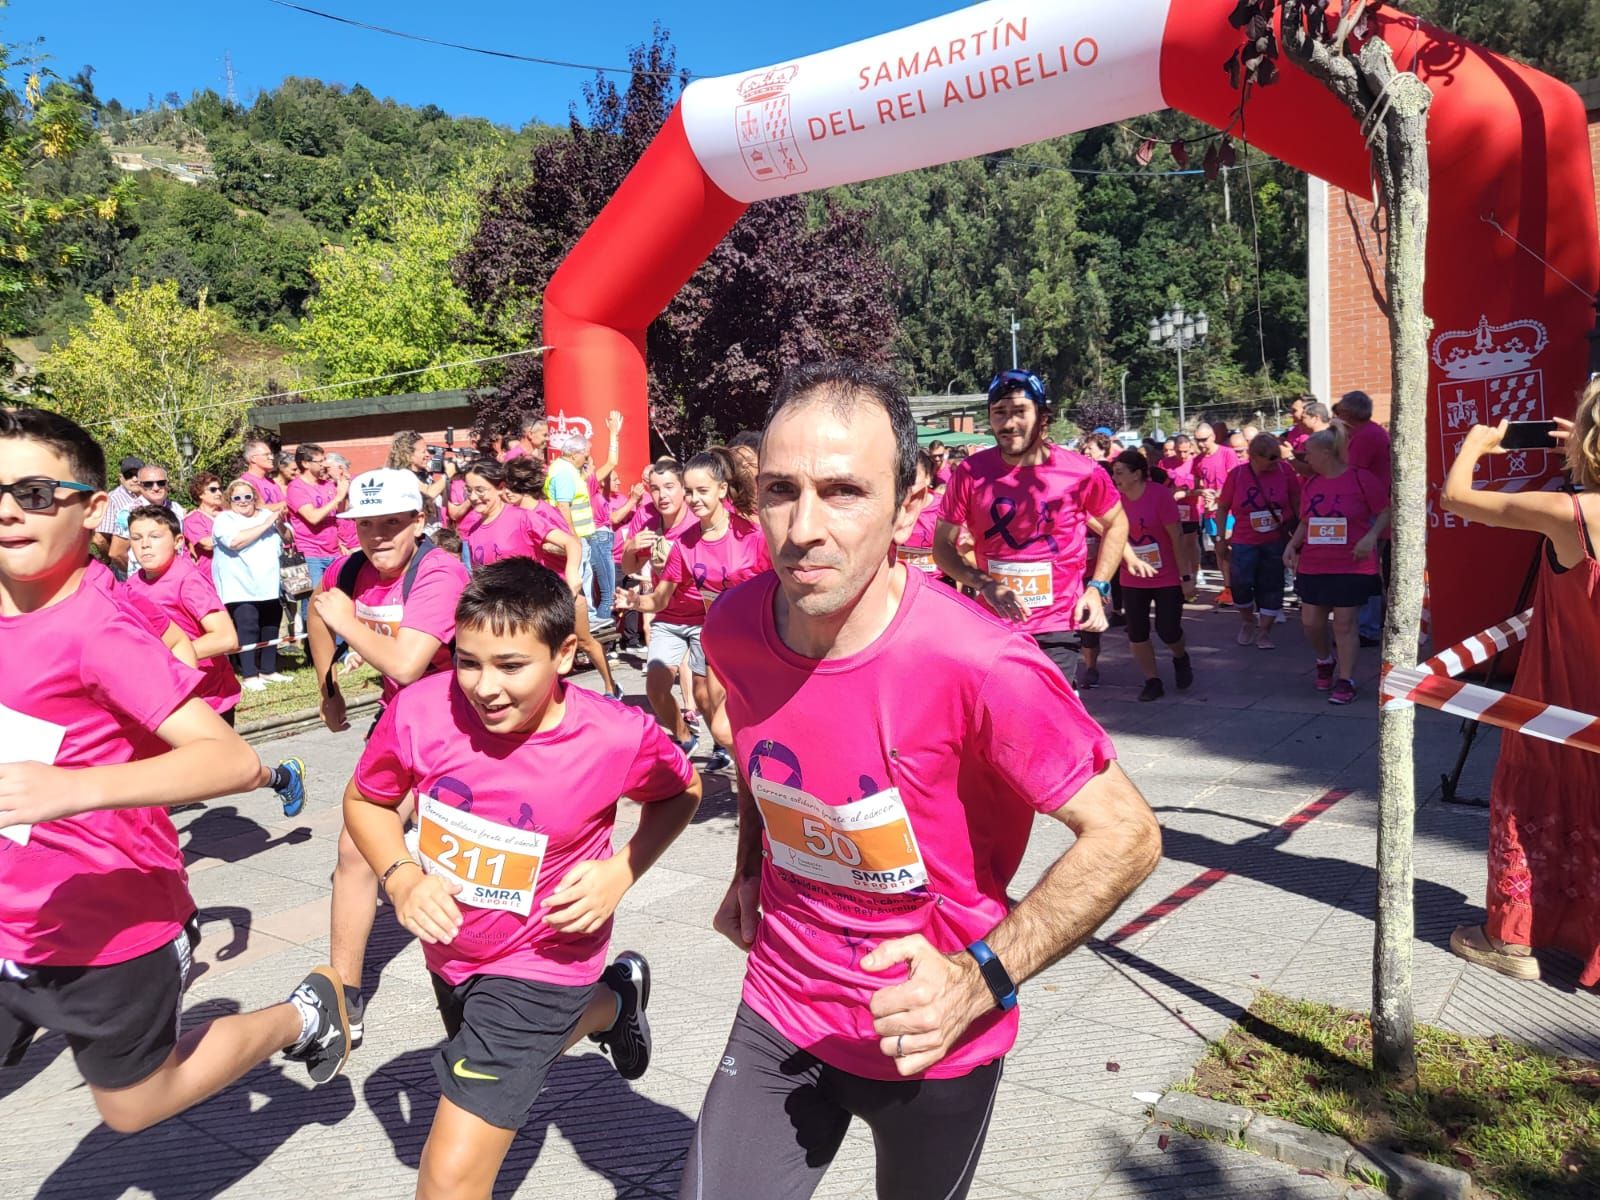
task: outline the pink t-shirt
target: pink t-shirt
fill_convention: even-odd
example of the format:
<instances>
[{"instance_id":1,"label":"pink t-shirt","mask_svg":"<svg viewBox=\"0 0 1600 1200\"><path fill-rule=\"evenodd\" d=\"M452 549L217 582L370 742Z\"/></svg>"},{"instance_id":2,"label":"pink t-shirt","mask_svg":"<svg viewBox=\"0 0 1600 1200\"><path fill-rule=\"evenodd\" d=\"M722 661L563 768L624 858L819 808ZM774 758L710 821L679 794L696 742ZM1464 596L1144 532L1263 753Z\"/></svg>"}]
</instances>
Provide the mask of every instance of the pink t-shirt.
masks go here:
<instances>
[{"instance_id":1,"label":"pink t-shirt","mask_svg":"<svg viewBox=\"0 0 1600 1200\"><path fill-rule=\"evenodd\" d=\"M1086 457L1052 445L1044 465L1012 467L995 447L973 454L955 468L946 494L942 520L967 528L973 534L979 567L1007 583L1029 609L1027 631L1034 634L1075 629L1075 607L1082 592L1087 556L1087 517L1103 517L1120 503L1107 473Z\"/></svg>"},{"instance_id":2,"label":"pink t-shirt","mask_svg":"<svg viewBox=\"0 0 1600 1200\"><path fill-rule=\"evenodd\" d=\"M477 509L470 510L461 520L457 530L468 544L474 569L511 557L530 557L542 562L546 559L541 550L545 530L535 531L535 511L507 503L491 522L486 524L481 513Z\"/></svg>"},{"instance_id":3,"label":"pink t-shirt","mask_svg":"<svg viewBox=\"0 0 1600 1200\"><path fill-rule=\"evenodd\" d=\"M1301 456L1304 444L1312 435L1311 431L1303 428L1298 424L1294 424L1282 435L1281 440L1286 441L1289 445L1293 454L1297 458Z\"/></svg>"},{"instance_id":4,"label":"pink t-shirt","mask_svg":"<svg viewBox=\"0 0 1600 1200\"><path fill-rule=\"evenodd\" d=\"M174 558L162 575L153 580L147 580L142 570L132 571L125 585L128 591L153 603L193 641L205 634L203 619L210 614L226 610L215 589L208 568L198 567L182 556ZM241 686L226 655L219 655L199 661L203 682L196 694L219 714L236 708L241 693Z\"/></svg>"},{"instance_id":5,"label":"pink t-shirt","mask_svg":"<svg viewBox=\"0 0 1600 1200\"><path fill-rule=\"evenodd\" d=\"M447 528L457 528L473 510L469 510L460 520L451 519L447 505L452 504L461 504L467 500L465 479L458 475L448 482L444 496L444 502L440 507L440 517L442 525Z\"/></svg>"},{"instance_id":6,"label":"pink t-shirt","mask_svg":"<svg viewBox=\"0 0 1600 1200\"><path fill-rule=\"evenodd\" d=\"M663 522L661 516L646 496L639 504L615 543L614 553L617 563L621 563L626 543L643 530L649 529L659 534L663 533ZM698 520L685 504L676 524L664 531L667 539L676 540L700 524Z\"/></svg>"},{"instance_id":7,"label":"pink t-shirt","mask_svg":"<svg viewBox=\"0 0 1600 1200\"><path fill-rule=\"evenodd\" d=\"M174 940L196 907L188 892L178 837L165 809L154 807L97 811L34 825L26 847L0 837L0 957L35 966L96 966L124 962ZM0 705L61 729L63 738L53 764L64 769L112 765L154 757L170 748L154 733L200 687L200 675L177 660L101 587L80 585L72 595L36 613L0 618Z\"/></svg>"},{"instance_id":8,"label":"pink t-shirt","mask_svg":"<svg viewBox=\"0 0 1600 1200\"><path fill-rule=\"evenodd\" d=\"M1220 492L1229 475L1239 464L1239 458L1230 447L1220 446L1210 454L1196 457L1193 461L1193 476L1196 488ZM1212 501L1209 505L1199 504L1203 516L1213 516L1218 510L1216 502Z\"/></svg>"},{"instance_id":9,"label":"pink t-shirt","mask_svg":"<svg viewBox=\"0 0 1600 1200\"><path fill-rule=\"evenodd\" d=\"M287 490L288 517L297 548L303 554L330 558L339 552L338 518L331 512L315 524L309 524L301 514L302 507L320 508L333 501L338 486L332 481L314 484L298 477L289 483Z\"/></svg>"},{"instance_id":10,"label":"pink t-shirt","mask_svg":"<svg viewBox=\"0 0 1600 1200\"><path fill-rule=\"evenodd\" d=\"M706 538L703 528L698 522L673 543L660 579L677 585L667 607L657 615L668 623L702 625L707 607L723 593L772 567L764 535L756 524L738 515L731 515L726 532L715 542Z\"/></svg>"},{"instance_id":11,"label":"pink t-shirt","mask_svg":"<svg viewBox=\"0 0 1600 1200\"><path fill-rule=\"evenodd\" d=\"M1392 477L1391 442L1390 435L1382 426L1371 420L1348 423L1346 460L1349 466L1368 472L1388 486Z\"/></svg>"},{"instance_id":12,"label":"pink t-shirt","mask_svg":"<svg viewBox=\"0 0 1600 1200\"><path fill-rule=\"evenodd\" d=\"M1376 517L1388 509L1390 504L1387 485L1371 473L1354 468L1348 468L1335 479L1314 475L1304 484L1301 501L1301 518L1307 534L1296 565L1297 573L1320 575L1337 574L1376 575L1379 569L1377 552L1358 559L1353 553L1354 547L1370 530Z\"/></svg>"},{"instance_id":13,"label":"pink t-shirt","mask_svg":"<svg viewBox=\"0 0 1600 1200\"><path fill-rule=\"evenodd\" d=\"M873 992L904 980L901 970L872 974L860 968L861 957L884 940L920 933L942 952L953 953L989 933L1008 911L1006 891L1027 847L1035 813L1058 810L1114 757L1113 746L1029 635L908 569L899 609L882 635L853 657L820 661L800 657L783 645L772 620L777 575L766 574L725 595L709 614L703 639L708 661L727 690L736 761L762 809L765 852L761 873L762 920L747 965L743 999L788 1038L832 1066L870 1079L897 1079L893 1061L881 1053L868 1005ZM1017 1012L991 1012L973 1023L929 1077L957 1077L1004 1054L1016 1040ZM906 681L931 678L941 686L907 686Z\"/></svg>"},{"instance_id":14,"label":"pink t-shirt","mask_svg":"<svg viewBox=\"0 0 1600 1200\"><path fill-rule=\"evenodd\" d=\"M104 592L141 627L159 640L163 637L171 620L154 601L143 595L136 593L118 581L110 569L98 560L91 560L85 568L83 583Z\"/></svg>"},{"instance_id":15,"label":"pink t-shirt","mask_svg":"<svg viewBox=\"0 0 1600 1200\"><path fill-rule=\"evenodd\" d=\"M248 471L243 478L253 485L258 494L260 506L264 507L286 502L285 492L275 479L258 476Z\"/></svg>"},{"instance_id":16,"label":"pink t-shirt","mask_svg":"<svg viewBox=\"0 0 1600 1200\"><path fill-rule=\"evenodd\" d=\"M609 516L612 505L612 499L602 488L596 475L592 471L586 474L586 484L590 498L592 516L597 529L603 530L609 528Z\"/></svg>"},{"instance_id":17,"label":"pink t-shirt","mask_svg":"<svg viewBox=\"0 0 1600 1200\"><path fill-rule=\"evenodd\" d=\"M428 668L428 674L451 669L450 645L455 635L455 610L470 577L460 558L441 549L429 550L418 568L409 596L403 595L404 572L386 582L370 562L363 563L356 577L353 597L358 620L387 637L396 637L400 628L413 629L439 639L440 645ZM348 555L342 555L329 565L320 589L335 590ZM383 676L380 689L386 705L403 689L397 682Z\"/></svg>"},{"instance_id":18,"label":"pink t-shirt","mask_svg":"<svg viewBox=\"0 0 1600 1200\"><path fill-rule=\"evenodd\" d=\"M1284 542L1287 526L1298 511L1300 500L1300 481L1291 468L1280 461L1273 469L1263 474L1254 472L1250 464L1242 464L1229 476L1219 498L1220 511L1233 515L1234 522L1228 538L1245 545L1268 545Z\"/></svg>"},{"instance_id":19,"label":"pink t-shirt","mask_svg":"<svg viewBox=\"0 0 1600 1200\"><path fill-rule=\"evenodd\" d=\"M1182 522L1194 522L1198 520L1198 499L1194 492L1197 486L1195 471L1197 459L1176 457L1163 460L1162 465L1168 476L1167 486L1171 492L1188 491L1189 495L1176 499Z\"/></svg>"},{"instance_id":20,"label":"pink t-shirt","mask_svg":"<svg viewBox=\"0 0 1600 1200\"><path fill-rule=\"evenodd\" d=\"M622 796L644 804L682 794L695 774L686 757L647 710L631 707L573 685L564 686L565 711L557 729L511 737L487 731L451 673L430 677L404 690L383 715L355 770L355 785L370 800L394 806L413 790L423 805L434 802L513 830L536 832L549 838L535 876L530 914L462 904L463 927L452 943L423 946L428 969L453 986L476 974L491 974L571 986L594 984L604 969L611 923L590 934L563 933L544 923L541 906L572 867L583 861L610 859L617 801ZM527 881L501 879L496 882L519 887Z\"/></svg>"},{"instance_id":21,"label":"pink t-shirt","mask_svg":"<svg viewBox=\"0 0 1600 1200\"><path fill-rule=\"evenodd\" d=\"M940 572L933 558L932 547L938 522L943 516L945 508L945 493L933 491L919 514L911 532L897 551L898 560L927 574L938 577Z\"/></svg>"},{"instance_id":22,"label":"pink t-shirt","mask_svg":"<svg viewBox=\"0 0 1600 1200\"><path fill-rule=\"evenodd\" d=\"M1124 564L1118 569L1121 587L1151 589L1180 586L1180 577L1177 550L1166 526L1181 523L1178 507L1169 490L1157 484L1147 483L1138 500L1131 500L1124 494L1121 501L1129 523L1128 546L1138 558L1157 568L1157 573L1150 577L1135 577Z\"/></svg>"},{"instance_id":23,"label":"pink t-shirt","mask_svg":"<svg viewBox=\"0 0 1600 1200\"><path fill-rule=\"evenodd\" d=\"M337 534L340 552L345 554L360 548L358 521L351 519L340 520L336 519Z\"/></svg>"},{"instance_id":24,"label":"pink t-shirt","mask_svg":"<svg viewBox=\"0 0 1600 1200\"><path fill-rule=\"evenodd\" d=\"M212 536L213 516L198 508L186 515L182 523L182 532L190 552L196 559L204 564L209 564L213 550L201 548L200 543Z\"/></svg>"}]
</instances>

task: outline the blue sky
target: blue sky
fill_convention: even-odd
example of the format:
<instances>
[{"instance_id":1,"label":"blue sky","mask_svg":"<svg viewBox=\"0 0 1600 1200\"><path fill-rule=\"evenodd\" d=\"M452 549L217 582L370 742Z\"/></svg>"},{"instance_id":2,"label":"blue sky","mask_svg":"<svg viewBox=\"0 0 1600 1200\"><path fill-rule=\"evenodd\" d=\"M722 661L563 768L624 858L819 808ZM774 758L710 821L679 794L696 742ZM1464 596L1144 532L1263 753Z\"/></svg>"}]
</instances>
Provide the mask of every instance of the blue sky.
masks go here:
<instances>
[{"instance_id":1,"label":"blue sky","mask_svg":"<svg viewBox=\"0 0 1600 1200\"><path fill-rule=\"evenodd\" d=\"M54 70L65 77L92 63L97 93L135 107L174 90L183 97L209 86L223 93L224 53L231 52L237 91L244 103L290 74L355 85L409 104L433 103L454 114L483 116L515 127L533 118L561 122L589 74L581 71L505 61L350 28L259 0L154 0L139 6L108 0L14 0L0 12L0 37L9 44L42 36ZM459 0L446 4L417 0L304 0L307 6L407 32L526 54L603 65L625 65L628 45L644 40L656 18L672 32L681 65L699 74L722 74L837 45L965 6L957 0L803 0L797 3L717 0L565 0Z\"/></svg>"}]
</instances>

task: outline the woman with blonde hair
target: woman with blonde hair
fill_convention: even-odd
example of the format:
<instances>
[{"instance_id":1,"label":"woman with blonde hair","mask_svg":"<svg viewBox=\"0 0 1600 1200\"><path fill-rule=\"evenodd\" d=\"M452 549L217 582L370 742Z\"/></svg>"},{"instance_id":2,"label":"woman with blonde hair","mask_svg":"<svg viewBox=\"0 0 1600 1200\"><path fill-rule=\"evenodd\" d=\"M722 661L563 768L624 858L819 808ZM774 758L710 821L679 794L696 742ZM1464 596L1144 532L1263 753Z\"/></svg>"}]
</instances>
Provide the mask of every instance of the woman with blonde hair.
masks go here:
<instances>
[{"instance_id":1,"label":"woman with blonde hair","mask_svg":"<svg viewBox=\"0 0 1600 1200\"><path fill-rule=\"evenodd\" d=\"M1600 755L1508 731L1503 736L1491 792L1485 924L1456 928L1449 943L1454 954L1517 979L1537 979L1541 971L1533 947L1562 950L1580 959L1580 986L1595 987L1600 975ZM1441 501L1447 510L1477 523L1538 533L1545 537L1530 629L1510 693L1590 714L1600 714L1600 565L1595 548L1600 529L1600 382L1590 383L1572 421L1557 419L1556 440L1565 444L1565 469L1578 491L1512 493L1472 488L1474 469L1484 456L1502 453L1508 423L1470 430L1445 482Z\"/></svg>"}]
</instances>

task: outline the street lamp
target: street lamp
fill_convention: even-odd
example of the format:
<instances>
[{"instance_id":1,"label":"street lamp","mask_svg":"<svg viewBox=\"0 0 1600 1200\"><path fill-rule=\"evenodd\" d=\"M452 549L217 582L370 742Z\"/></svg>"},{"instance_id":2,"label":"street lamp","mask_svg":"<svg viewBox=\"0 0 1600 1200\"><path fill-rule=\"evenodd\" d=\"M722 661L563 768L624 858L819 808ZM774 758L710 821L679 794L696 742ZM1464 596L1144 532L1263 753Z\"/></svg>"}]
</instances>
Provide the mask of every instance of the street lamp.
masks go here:
<instances>
[{"instance_id":1,"label":"street lamp","mask_svg":"<svg viewBox=\"0 0 1600 1200\"><path fill-rule=\"evenodd\" d=\"M1010 318L1009 323L1009 330L1011 338L1012 364L1012 370L1018 369L1018 342L1017 337L1021 324L1017 321L1015 309L1007 309Z\"/></svg>"},{"instance_id":2,"label":"street lamp","mask_svg":"<svg viewBox=\"0 0 1600 1200\"><path fill-rule=\"evenodd\" d=\"M1186 427L1186 415L1183 364L1183 352L1202 342L1209 332L1209 322L1205 313L1186 314L1180 302L1158 318L1153 317L1149 324L1149 341L1151 345L1177 352L1177 368L1179 423L1180 432Z\"/></svg>"},{"instance_id":3,"label":"street lamp","mask_svg":"<svg viewBox=\"0 0 1600 1200\"><path fill-rule=\"evenodd\" d=\"M185 430L180 432L178 447L182 462L182 472L186 480L191 473L197 457L197 450L189 433Z\"/></svg>"}]
</instances>

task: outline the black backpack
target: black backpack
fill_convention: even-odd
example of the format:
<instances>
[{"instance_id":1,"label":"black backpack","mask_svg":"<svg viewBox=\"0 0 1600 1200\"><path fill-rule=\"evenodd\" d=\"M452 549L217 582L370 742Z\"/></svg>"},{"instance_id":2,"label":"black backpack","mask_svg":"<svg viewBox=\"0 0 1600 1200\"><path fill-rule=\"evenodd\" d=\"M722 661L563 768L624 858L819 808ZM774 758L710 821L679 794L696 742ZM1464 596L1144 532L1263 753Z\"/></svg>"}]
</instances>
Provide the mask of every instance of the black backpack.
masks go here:
<instances>
[{"instance_id":1,"label":"black backpack","mask_svg":"<svg viewBox=\"0 0 1600 1200\"><path fill-rule=\"evenodd\" d=\"M369 560L360 548L353 550L342 566L335 583L335 587L353 599L360 570ZM402 604L408 599L421 563L428 553L441 549L425 535L418 539L417 547L405 572L401 586ZM325 684L329 696L333 694L332 666ZM445 647L447 652L454 654L455 642L453 637Z\"/></svg>"}]
</instances>

